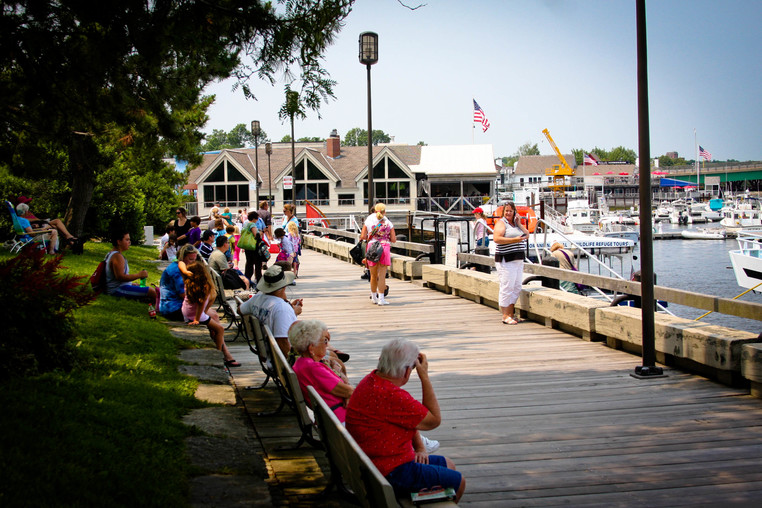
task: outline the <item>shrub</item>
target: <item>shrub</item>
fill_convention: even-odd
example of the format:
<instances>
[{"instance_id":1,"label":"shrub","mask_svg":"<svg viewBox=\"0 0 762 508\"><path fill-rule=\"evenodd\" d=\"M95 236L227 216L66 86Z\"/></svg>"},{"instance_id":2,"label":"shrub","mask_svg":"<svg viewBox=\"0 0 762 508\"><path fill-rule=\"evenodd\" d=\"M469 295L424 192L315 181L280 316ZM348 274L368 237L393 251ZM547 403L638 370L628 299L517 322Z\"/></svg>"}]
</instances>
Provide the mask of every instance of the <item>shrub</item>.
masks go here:
<instances>
[{"instance_id":1,"label":"shrub","mask_svg":"<svg viewBox=\"0 0 762 508\"><path fill-rule=\"evenodd\" d=\"M41 373L57 369L69 370L75 362L75 331L72 311L91 302L94 296L86 277L59 274L61 256L46 256L43 251L30 244L17 256L0 262L0 306L7 317L3 325L4 329L0 341L0 379Z\"/></svg>"}]
</instances>

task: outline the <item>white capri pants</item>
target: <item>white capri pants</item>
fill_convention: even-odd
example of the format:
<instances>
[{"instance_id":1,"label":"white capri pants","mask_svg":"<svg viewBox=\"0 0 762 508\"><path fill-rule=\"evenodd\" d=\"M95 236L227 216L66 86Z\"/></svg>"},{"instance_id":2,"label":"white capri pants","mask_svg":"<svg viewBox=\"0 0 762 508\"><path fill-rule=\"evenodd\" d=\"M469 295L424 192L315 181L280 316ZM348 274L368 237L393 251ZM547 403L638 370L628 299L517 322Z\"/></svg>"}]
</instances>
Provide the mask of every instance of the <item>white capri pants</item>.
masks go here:
<instances>
[{"instance_id":1,"label":"white capri pants","mask_svg":"<svg viewBox=\"0 0 762 508\"><path fill-rule=\"evenodd\" d=\"M499 307L506 307L515 304L519 297L522 288L523 272L523 260L517 260L515 261L505 261L495 262L499 280Z\"/></svg>"}]
</instances>

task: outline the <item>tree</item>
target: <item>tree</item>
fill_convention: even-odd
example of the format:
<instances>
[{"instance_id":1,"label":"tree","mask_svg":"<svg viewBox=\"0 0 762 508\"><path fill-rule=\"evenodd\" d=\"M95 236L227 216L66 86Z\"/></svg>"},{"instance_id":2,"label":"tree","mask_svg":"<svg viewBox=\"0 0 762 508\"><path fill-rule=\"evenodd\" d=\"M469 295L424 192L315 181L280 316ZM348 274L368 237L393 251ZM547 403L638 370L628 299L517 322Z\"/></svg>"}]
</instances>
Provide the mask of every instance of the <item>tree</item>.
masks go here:
<instances>
[{"instance_id":1,"label":"tree","mask_svg":"<svg viewBox=\"0 0 762 508\"><path fill-rule=\"evenodd\" d=\"M367 146L368 142L367 130L357 127L349 130L344 138L344 146ZM373 145L376 146L381 143L389 143L391 139L390 135L381 130L375 130L374 128L372 139Z\"/></svg>"},{"instance_id":2,"label":"tree","mask_svg":"<svg viewBox=\"0 0 762 508\"><path fill-rule=\"evenodd\" d=\"M607 161L620 162L626 162L630 164L634 164L637 156L634 150L628 149L622 146L619 146L614 148L609 152Z\"/></svg>"},{"instance_id":3,"label":"tree","mask_svg":"<svg viewBox=\"0 0 762 508\"><path fill-rule=\"evenodd\" d=\"M303 137L298 139L297 142L321 142L325 141L325 138L323 138L315 136L316 137Z\"/></svg>"},{"instance_id":4,"label":"tree","mask_svg":"<svg viewBox=\"0 0 762 508\"><path fill-rule=\"evenodd\" d=\"M199 161L200 129L207 120L206 110L213 99L200 96L204 87L214 80L235 76L246 97L254 97L248 81L254 76L272 83L278 75L299 75L306 108L316 109L332 92L333 83L321 65L321 55L340 29L355 0L294 0L274 6L270 1L230 0L223 2L187 2L182 0L101 2L62 2L58 0L12 0L4 3L0 23L0 163L5 163L11 173L34 179L60 180L70 188L66 217L70 219L70 231L81 234L99 177L110 168L133 146L150 147L150 154L172 153L192 163ZM50 160L61 161L58 165L47 164Z\"/></svg>"},{"instance_id":5,"label":"tree","mask_svg":"<svg viewBox=\"0 0 762 508\"><path fill-rule=\"evenodd\" d=\"M537 144L531 144L531 142L527 142L520 146L517 153L518 156L537 155L541 155Z\"/></svg>"},{"instance_id":6,"label":"tree","mask_svg":"<svg viewBox=\"0 0 762 508\"><path fill-rule=\"evenodd\" d=\"M242 148L246 146L254 146L255 142L255 138L252 134L249 127L242 123L235 126L231 131L227 132L220 129L214 129L211 135L207 136L207 142L201 146L201 151L207 152L225 149ZM258 138L258 143L261 144L267 139L267 133L261 129Z\"/></svg>"},{"instance_id":7,"label":"tree","mask_svg":"<svg viewBox=\"0 0 762 508\"><path fill-rule=\"evenodd\" d=\"M290 143L291 141L291 137L289 134L285 134L287 135L284 135L280 141L280 142L285 143Z\"/></svg>"}]
</instances>

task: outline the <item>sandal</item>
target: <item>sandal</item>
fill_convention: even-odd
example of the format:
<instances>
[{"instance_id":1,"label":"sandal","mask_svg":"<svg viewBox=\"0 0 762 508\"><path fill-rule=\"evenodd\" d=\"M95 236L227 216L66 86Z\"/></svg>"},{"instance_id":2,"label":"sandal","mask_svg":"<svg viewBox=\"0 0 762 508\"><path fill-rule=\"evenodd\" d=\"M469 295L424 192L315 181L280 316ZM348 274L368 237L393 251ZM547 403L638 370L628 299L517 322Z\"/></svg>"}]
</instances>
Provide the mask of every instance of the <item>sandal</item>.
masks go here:
<instances>
[{"instance_id":1,"label":"sandal","mask_svg":"<svg viewBox=\"0 0 762 508\"><path fill-rule=\"evenodd\" d=\"M518 321L512 317L509 317L501 321L503 324L512 325L517 325L518 323Z\"/></svg>"},{"instance_id":2,"label":"sandal","mask_svg":"<svg viewBox=\"0 0 762 508\"><path fill-rule=\"evenodd\" d=\"M225 360L223 364L227 367L239 367L242 365L241 364L233 359L229 360Z\"/></svg>"}]
</instances>

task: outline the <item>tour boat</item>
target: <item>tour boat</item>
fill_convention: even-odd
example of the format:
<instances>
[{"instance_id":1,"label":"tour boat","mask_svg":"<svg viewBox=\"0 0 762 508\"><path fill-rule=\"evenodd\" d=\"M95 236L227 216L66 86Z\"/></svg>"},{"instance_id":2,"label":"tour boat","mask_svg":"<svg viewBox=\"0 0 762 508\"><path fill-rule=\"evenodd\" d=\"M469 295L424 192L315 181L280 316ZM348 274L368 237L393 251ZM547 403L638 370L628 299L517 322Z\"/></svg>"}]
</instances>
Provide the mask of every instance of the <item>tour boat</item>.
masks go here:
<instances>
[{"instance_id":1,"label":"tour boat","mask_svg":"<svg viewBox=\"0 0 762 508\"><path fill-rule=\"evenodd\" d=\"M762 226L762 212L758 201L754 201L744 202L723 208L723 218L719 223L729 231L741 231L748 228L756 228Z\"/></svg>"}]
</instances>

